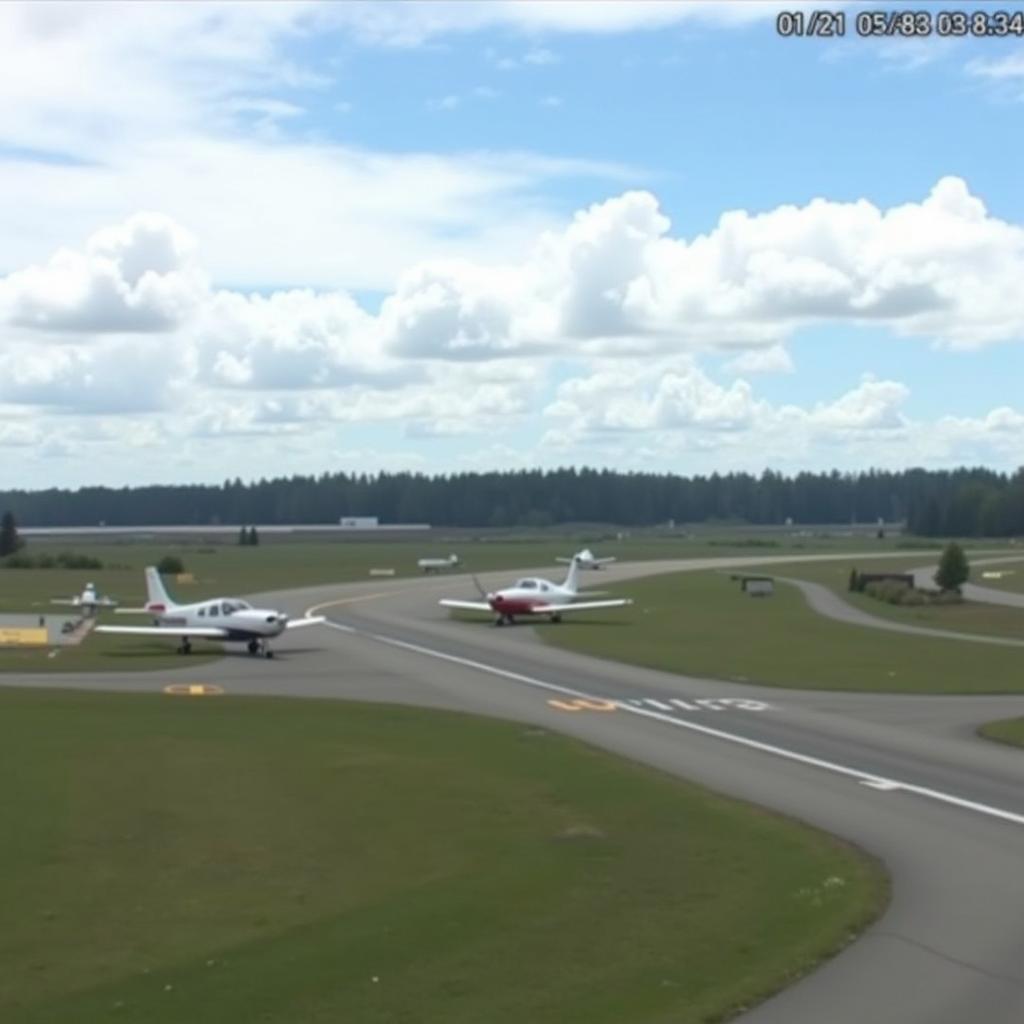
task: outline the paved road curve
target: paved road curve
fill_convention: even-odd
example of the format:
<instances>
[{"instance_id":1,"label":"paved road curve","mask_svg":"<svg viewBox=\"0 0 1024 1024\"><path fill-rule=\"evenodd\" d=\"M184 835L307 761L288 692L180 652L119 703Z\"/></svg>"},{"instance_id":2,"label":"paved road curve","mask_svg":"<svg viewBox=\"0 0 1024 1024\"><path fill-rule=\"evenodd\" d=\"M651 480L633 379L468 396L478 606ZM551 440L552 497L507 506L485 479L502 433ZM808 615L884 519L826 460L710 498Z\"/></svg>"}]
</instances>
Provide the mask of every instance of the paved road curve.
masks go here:
<instances>
[{"instance_id":1,"label":"paved road curve","mask_svg":"<svg viewBox=\"0 0 1024 1024\"><path fill-rule=\"evenodd\" d=\"M436 604L438 596L472 593L468 577L374 582L272 596L292 613L322 602L333 625L286 639L273 663L235 656L180 672L140 675L24 677L20 684L150 689L183 680L216 683L231 693L267 693L385 700L471 710L542 725L810 822L860 844L884 860L894 880L894 898L886 915L849 949L807 978L743 1017L754 1024L965 1024L1021 1024L1024 1012L1024 754L975 739L972 726L988 718L1024 713L1024 697L931 697L792 691L696 679L601 661L546 646L530 628L504 629L453 621ZM774 559L702 559L691 563L618 565L593 578L601 582L675 569L770 565ZM485 586L499 586L509 575L488 574Z\"/></svg>"}]
</instances>

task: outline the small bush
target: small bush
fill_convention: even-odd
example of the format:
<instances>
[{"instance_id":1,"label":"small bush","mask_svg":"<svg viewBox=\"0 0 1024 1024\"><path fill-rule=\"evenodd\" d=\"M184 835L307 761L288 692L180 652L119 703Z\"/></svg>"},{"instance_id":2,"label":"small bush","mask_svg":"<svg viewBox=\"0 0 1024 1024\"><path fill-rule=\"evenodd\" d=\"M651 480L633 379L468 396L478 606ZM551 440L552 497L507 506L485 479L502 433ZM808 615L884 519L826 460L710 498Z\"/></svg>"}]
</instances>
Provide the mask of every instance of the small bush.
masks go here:
<instances>
[{"instance_id":1,"label":"small bush","mask_svg":"<svg viewBox=\"0 0 1024 1024\"><path fill-rule=\"evenodd\" d=\"M955 590L939 591L932 599L931 603L938 605L946 605L963 603L964 599L962 593Z\"/></svg>"},{"instance_id":2,"label":"small bush","mask_svg":"<svg viewBox=\"0 0 1024 1024\"><path fill-rule=\"evenodd\" d=\"M900 596L898 602L901 606L922 606L929 603L927 596L920 591L909 587L905 587L903 592Z\"/></svg>"},{"instance_id":3,"label":"small bush","mask_svg":"<svg viewBox=\"0 0 1024 1024\"><path fill-rule=\"evenodd\" d=\"M169 555L163 557L159 562L157 566L158 572L163 575L175 575L184 572L184 562L177 556Z\"/></svg>"},{"instance_id":4,"label":"small bush","mask_svg":"<svg viewBox=\"0 0 1024 1024\"><path fill-rule=\"evenodd\" d=\"M58 566L62 568L79 570L92 569L103 569L103 562L99 559L92 556L80 554L73 552L61 552L56 557L56 562Z\"/></svg>"},{"instance_id":5,"label":"small bush","mask_svg":"<svg viewBox=\"0 0 1024 1024\"><path fill-rule=\"evenodd\" d=\"M874 581L865 584L863 592L876 599L895 605L904 603L903 598L907 591L911 589L905 584L890 580Z\"/></svg>"}]
</instances>

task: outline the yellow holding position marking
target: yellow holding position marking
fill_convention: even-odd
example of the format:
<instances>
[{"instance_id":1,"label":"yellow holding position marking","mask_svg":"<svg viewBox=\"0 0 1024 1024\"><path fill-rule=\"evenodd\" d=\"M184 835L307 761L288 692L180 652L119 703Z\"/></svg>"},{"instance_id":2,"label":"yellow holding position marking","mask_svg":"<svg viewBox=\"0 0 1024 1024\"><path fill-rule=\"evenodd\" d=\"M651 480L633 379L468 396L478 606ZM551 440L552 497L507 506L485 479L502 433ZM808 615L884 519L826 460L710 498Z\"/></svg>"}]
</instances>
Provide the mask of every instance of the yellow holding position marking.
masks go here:
<instances>
[{"instance_id":1,"label":"yellow holding position marking","mask_svg":"<svg viewBox=\"0 0 1024 1024\"><path fill-rule=\"evenodd\" d=\"M169 685L164 688L164 692L170 695L183 695L196 696L219 695L224 693L223 688L212 684L192 684L178 683Z\"/></svg>"},{"instance_id":2,"label":"yellow holding position marking","mask_svg":"<svg viewBox=\"0 0 1024 1024\"><path fill-rule=\"evenodd\" d=\"M606 699L583 699L561 700L549 699L548 704L553 708L564 711L573 712L588 710L588 711L609 712L617 710L618 706L617 702Z\"/></svg>"}]
</instances>

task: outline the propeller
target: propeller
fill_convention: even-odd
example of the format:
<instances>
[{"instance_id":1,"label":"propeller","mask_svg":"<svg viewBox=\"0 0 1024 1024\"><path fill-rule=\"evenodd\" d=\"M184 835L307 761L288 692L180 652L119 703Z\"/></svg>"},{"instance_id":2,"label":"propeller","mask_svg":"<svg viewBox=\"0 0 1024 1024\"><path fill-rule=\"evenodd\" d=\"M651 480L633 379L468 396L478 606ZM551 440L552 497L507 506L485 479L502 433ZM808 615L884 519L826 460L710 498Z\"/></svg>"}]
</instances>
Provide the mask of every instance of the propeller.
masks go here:
<instances>
[{"instance_id":1,"label":"propeller","mask_svg":"<svg viewBox=\"0 0 1024 1024\"><path fill-rule=\"evenodd\" d=\"M475 573L470 575L481 598L485 600L488 598L488 594L480 583Z\"/></svg>"}]
</instances>

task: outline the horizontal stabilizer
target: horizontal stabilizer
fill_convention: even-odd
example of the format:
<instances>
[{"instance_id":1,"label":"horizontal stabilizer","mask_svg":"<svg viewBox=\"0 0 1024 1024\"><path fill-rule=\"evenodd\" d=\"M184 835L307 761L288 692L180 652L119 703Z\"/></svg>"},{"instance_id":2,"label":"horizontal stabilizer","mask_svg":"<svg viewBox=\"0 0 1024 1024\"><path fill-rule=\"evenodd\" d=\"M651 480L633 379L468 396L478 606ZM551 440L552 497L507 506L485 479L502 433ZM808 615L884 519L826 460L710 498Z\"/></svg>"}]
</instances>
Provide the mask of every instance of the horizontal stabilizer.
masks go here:
<instances>
[{"instance_id":1,"label":"horizontal stabilizer","mask_svg":"<svg viewBox=\"0 0 1024 1024\"><path fill-rule=\"evenodd\" d=\"M316 617L309 617L293 620L289 620L286 625L286 629L291 629L309 626L322 623L326 621L325 616L318 616Z\"/></svg>"}]
</instances>

